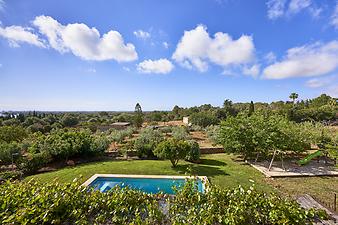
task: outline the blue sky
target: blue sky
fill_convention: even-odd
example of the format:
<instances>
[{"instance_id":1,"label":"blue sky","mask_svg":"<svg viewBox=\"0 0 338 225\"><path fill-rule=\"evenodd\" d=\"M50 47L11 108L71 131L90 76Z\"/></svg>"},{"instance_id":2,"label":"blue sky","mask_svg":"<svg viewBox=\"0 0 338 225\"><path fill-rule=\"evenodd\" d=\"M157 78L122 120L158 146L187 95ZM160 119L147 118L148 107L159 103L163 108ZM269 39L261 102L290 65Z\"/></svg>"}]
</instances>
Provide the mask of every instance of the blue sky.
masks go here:
<instances>
[{"instance_id":1,"label":"blue sky","mask_svg":"<svg viewBox=\"0 0 338 225\"><path fill-rule=\"evenodd\" d=\"M134 105L139 101L144 110L172 109L173 105L190 106L208 103L218 106L227 98L235 102L287 100L290 92L297 92L302 99L315 97L324 92L338 98L338 1L330 0L209 0L133 1L125 0L105 1L101 0L91 1L0 0L0 110L133 110Z\"/></svg>"}]
</instances>

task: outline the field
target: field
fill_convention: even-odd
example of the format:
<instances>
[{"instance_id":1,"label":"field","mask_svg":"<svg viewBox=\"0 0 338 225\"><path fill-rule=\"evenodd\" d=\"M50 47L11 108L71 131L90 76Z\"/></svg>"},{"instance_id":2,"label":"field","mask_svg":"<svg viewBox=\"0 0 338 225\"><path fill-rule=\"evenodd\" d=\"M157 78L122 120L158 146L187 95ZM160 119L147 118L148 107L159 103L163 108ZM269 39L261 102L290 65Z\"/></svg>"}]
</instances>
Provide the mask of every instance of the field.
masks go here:
<instances>
[{"instance_id":1,"label":"field","mask_svg":"<svg viewBox=\"0 0 338 225\"><path fill-rule=\"evenodd\" d=\"M231 188L240 185L248 187L254 182L258 189L269 192L274 189L264 181L265 179L260 173L250 166L242 162L238 162L236 157L228 154L215 154L213 155L207 155L203 156L200 164L195 164L183 161L180 161L176 168L172 168L169 161L153 160L141 160L109 161L92 163L65 168L57 171L35 175L25 178L28 180L33 178L43 183L56 179L60 182L70 182L75 178L80 178L83 182L96 173L127 174L161 175L171 175L190 174L189 170L194 174L207 176L212 184L218 185L223 188Z\"/></svg>"},{"instance_id":2,"label":"field","mask_svg":"<svg viewBox=\"0 0 338 225\"><path fill-rule=\"evenodd\" d=\"M121 160L98 162L79 165L75 167L69 167L52 172L39 174L24 178L27 180L34 179L42 183L49 182L56 180L59 182L70 182L77 177L83 182L96 173L127 174L162 175L174 175L191 174L207 176L212 184L216 185L222 188L232 188L240 185L247 187L254 184L257 189L267 192L275 192L294 197L303 194L309 194L327 204L332 204L333 198L333 193L338 190L338 177L279 178L275 179L266 178L252 167L248 165L233 155L223 153L221 154L203 155L200 165L182 161L181 160L176 168L172 168L169 161L155 160Z\"/></svg>"}]
</instances>

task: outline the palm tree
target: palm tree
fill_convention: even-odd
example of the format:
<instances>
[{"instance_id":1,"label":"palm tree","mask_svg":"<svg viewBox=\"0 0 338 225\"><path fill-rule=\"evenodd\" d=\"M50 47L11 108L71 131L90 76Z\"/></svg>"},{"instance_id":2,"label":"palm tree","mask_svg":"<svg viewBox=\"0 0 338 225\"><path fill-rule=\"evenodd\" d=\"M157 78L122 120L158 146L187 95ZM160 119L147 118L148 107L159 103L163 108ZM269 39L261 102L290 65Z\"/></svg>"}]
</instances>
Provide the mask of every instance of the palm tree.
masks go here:
<instances>
[{"instance_id":1,"label":"palm tree","mask_svg":"<svg viewBox=\"0 0 338 225\"><path fill-rule=\"evenodd\" d=\"M290 94L289 98L293 100L293 104L295 104L295 100L298 98L298 94L293 92L293 93Z\"/></svg>"}]
</instances>

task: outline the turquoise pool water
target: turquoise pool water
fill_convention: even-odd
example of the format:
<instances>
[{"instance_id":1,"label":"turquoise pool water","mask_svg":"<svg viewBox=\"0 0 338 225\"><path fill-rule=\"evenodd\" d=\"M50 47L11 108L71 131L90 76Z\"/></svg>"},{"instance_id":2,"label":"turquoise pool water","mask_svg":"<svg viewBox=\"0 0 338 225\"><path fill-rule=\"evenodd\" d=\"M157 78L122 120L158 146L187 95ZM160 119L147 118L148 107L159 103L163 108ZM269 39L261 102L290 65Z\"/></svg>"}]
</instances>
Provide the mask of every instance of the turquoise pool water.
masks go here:
<instances>
[{"instance_id":1,"label":"turquoise pool water","mask_svg":"<svg viewBox=\"0 0 338 225\"><path fill-rule=\"evenodd\" d=\"M173 188L175 186L179 188L185 184L186 180L182 178L183 179L173 178L134 178L126 177L128 178L120 177L97 177L93 182L89 184L89 187L93 187L96 190L100 190L101 192L105 192L118 185L121 187L131 187L129 188L140 190L147 193L152 194L162 192L168 194L175 194ZM198 192L204 192L202 180L197 179Z\"/></svg>"}]
</instances>

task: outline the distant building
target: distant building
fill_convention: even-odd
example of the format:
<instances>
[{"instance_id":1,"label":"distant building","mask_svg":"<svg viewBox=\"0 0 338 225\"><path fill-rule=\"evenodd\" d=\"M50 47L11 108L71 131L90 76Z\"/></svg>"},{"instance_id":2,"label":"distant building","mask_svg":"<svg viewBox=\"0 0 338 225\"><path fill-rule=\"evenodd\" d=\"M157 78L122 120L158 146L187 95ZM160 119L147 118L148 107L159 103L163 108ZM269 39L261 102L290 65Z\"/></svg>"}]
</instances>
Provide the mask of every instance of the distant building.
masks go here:
<instances>
[{"instance_id":1,"label":"distant building","mask_svg":"<svg viewBox=\"0 0 338 225\"><path fill-rule=\"evenodd\" d=\"M189 125L189 117L183 117L183 122L185 125Z\"/></svg>"}]
</instances>

